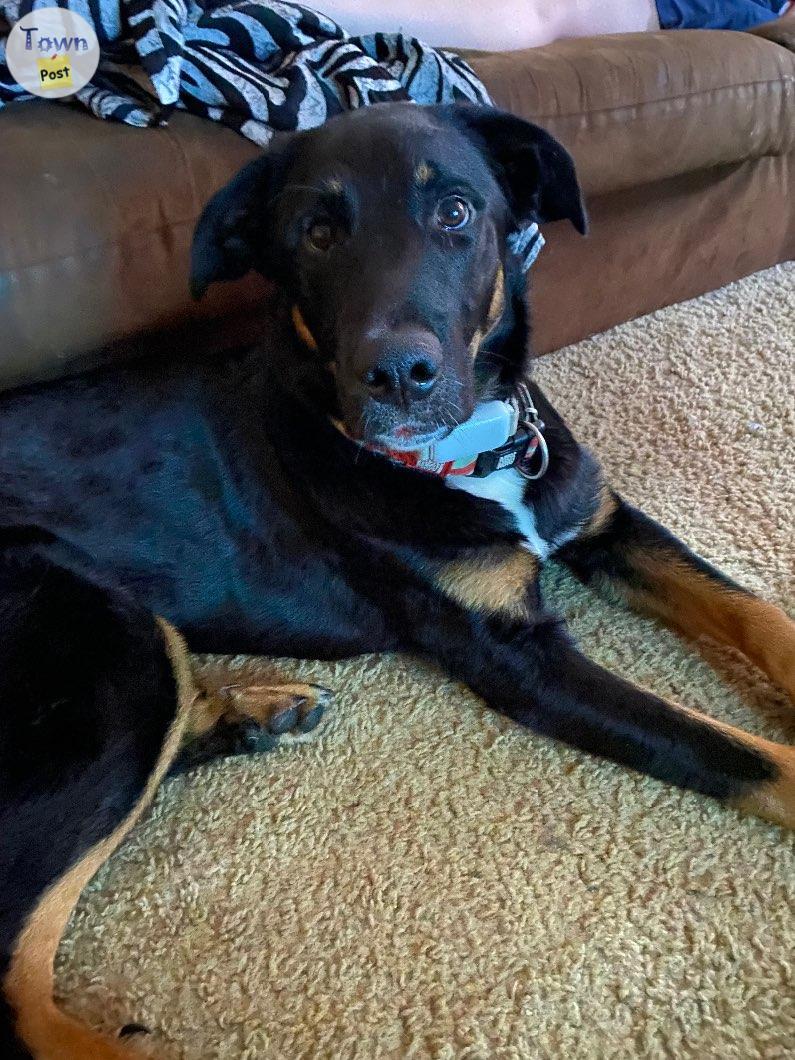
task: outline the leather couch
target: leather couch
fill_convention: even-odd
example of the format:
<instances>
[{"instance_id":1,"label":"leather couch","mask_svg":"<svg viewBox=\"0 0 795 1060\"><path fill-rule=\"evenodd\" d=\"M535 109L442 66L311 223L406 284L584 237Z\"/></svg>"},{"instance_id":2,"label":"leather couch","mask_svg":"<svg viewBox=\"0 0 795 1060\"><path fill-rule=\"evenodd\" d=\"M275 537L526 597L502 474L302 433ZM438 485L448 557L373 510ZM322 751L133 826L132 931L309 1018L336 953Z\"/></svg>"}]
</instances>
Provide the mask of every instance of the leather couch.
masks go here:
<instances>
[{"instance_id":1,"label":"leather couch","mask_svg":"<svg viewBox=\"0 0 795 1060\"><path fill-rule=\"evenodd\" d=\"M469 52L468 57L499 105L545 126L572 150L591 211L591 235L583 241L566 223L548 226L546 247L533 269L536 351L551 350L643 313L701 293L795 255L795 18L748 33L692 31L622 35L560 41L542 48L510 53ZM166 353L177 343L219 347L267 328L266 288L255 276L212 290L199 306L191 302L186 284L192 228L207 198L258 150L234 132L185 114L174 114L166 128L142 130L97 120L70 106L38 102L10 106L0 113L0 385L9 385L148 350Z\"/></svg>"}]
</instances>

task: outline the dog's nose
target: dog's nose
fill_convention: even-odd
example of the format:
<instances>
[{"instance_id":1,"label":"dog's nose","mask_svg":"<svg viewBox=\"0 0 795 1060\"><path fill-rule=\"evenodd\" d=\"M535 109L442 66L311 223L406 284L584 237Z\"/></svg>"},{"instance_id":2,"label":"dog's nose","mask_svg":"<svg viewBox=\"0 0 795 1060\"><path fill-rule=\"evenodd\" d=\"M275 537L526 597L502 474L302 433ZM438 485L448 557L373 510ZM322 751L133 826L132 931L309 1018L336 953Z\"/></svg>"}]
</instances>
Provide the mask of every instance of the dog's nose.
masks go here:
<instances>
[{"instance_id":1,"label":"dog's nose","mask_svg":"<svg viewBox=\"0 0 795 1060\"><path fill-rule=\"evenodd\" d=\"M387 402L402 398L407 402L422 399L434 388L438 375L438 366L424 353L404 353L385 356L364 373L363 381L370 394L375 400Z\"/></svg>"},{"instance_id":2,"label":"dog's nose","mask_svg":"<svg viewBox=\"0 0 795 1060\"><path fill-rule=\"evenodd\" d=\"M408 403L420 400L428 396L436 384L440 371L440 346L434 335L421 337L405 336L396 341L389 342L374 362L362 372L361 379L366 391L374 400L385 403Z\"/></svg>"}]
</instances>

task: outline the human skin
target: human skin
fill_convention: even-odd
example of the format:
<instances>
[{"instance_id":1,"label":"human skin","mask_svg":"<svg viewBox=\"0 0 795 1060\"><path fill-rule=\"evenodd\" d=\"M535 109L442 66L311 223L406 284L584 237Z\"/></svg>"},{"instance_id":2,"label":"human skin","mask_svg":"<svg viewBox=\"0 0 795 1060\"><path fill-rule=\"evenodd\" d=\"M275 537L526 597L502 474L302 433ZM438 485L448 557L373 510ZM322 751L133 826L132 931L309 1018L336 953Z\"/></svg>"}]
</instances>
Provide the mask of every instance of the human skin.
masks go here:
<instances>
[{"instance_id":1,"label":"human skin","mask_svg":"<svg viewBox=\"0 0 795 1060\"><path fill-rule=\"evenodd\" d=\"M378 31L407 33L434 45L492 50L512 50L542 45L560 38L624 32L638 32L659 29L655 0L563 0L554 4L547 0L437 0L424 4L409 0L319 0L317 7L353 34Z\"/></svg>"}]
</instances>

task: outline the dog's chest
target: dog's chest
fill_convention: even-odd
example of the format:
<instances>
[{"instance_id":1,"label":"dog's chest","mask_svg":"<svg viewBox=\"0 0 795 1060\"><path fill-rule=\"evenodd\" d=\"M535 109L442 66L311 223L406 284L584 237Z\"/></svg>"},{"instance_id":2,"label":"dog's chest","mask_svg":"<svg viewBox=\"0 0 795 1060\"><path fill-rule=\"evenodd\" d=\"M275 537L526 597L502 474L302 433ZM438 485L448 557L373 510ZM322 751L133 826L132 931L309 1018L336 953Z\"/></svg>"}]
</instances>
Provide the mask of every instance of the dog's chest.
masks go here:
<instances>
[{"instance_id":1,"label":"dog's chest","mask_svg":"<svg viewBox=\"0 0 795 1060\"><path fill-rule=\"evenodd\" d=\"M533 506L525 501L524 496L526 481L516 469L508 468L494 472L484 478L462 477L450 477L445 480L448 486L497 503L513 518L517 529L523 538L523 546L543 561L557 548L574 535L568 533L556 536L554 540L549 540L542 537L538 530Z\"/></svg>"}]
</instances>

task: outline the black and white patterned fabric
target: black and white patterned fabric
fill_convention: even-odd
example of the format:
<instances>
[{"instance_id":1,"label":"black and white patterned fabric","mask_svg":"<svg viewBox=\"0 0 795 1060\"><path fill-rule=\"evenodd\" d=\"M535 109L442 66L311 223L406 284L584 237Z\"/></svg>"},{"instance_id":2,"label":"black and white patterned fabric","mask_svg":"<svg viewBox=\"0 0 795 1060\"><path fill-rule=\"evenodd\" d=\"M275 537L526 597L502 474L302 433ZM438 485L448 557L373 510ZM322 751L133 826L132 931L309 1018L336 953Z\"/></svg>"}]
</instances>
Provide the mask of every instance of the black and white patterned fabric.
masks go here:
<instances>
[{"instance_id":1,"label":"black and white patterned fabric","mask_svg":"<svg viewBox=\"0 0 795 1060\"><path fill-rule=\"evenodd\" d=\"M267 143L275 131L313 128L341 110L394 100L434 103L462 100L489 103L488 93L466 62L452 53L428 47L414 38L389 33L350 38L333 20L303 5L275 0L233 0L227 3L185 0L0 0L0 16L10 26L35 9L54 6L72 9L93 25L99 39L102 57L96 75L75 97L98 117L144 127L166 123L170 109L179 108L225 124L261 145ZM0 20L0 106L31 97L13 80L5 63L5 44Z\"/></svg>"}]
</instances>

